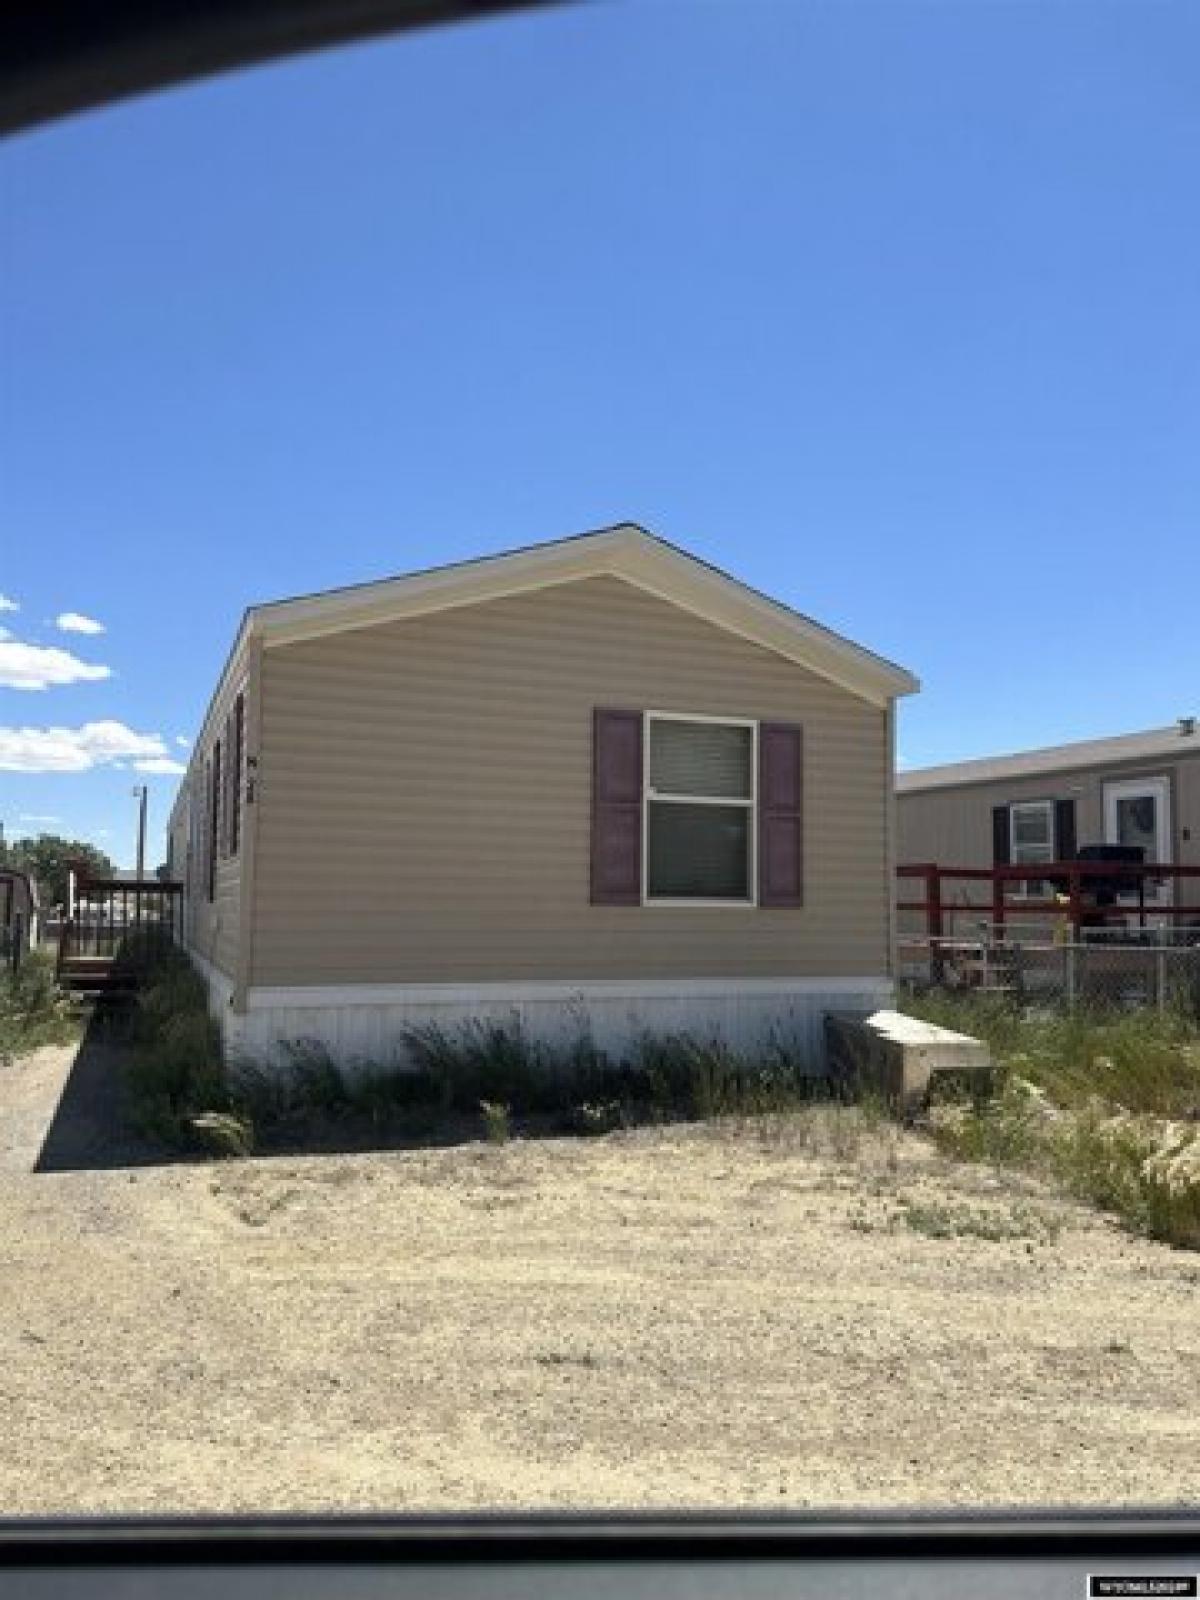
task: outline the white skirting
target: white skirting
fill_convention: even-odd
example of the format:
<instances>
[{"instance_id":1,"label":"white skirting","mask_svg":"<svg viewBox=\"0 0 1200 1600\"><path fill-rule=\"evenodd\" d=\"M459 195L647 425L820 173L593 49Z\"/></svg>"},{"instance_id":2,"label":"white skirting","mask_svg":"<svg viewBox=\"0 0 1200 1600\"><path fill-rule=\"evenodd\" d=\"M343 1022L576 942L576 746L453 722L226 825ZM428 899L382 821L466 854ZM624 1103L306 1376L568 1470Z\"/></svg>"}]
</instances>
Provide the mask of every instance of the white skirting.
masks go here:
<instances>
[{"instance_id":1,"label":"white skirting","mask_svg":"<svg viewBox=\"0 0 1200 1600\"><path fill-rule=\"evenodd\" d=\"M719 1038L737 1050L752 1051L776 1038L812 1061L815 1073L824 1069L824 1017L828 1011L868 1013L893 1002L893 983L885 976L825 978L542 981L439 985L374 985L249 989L244 1013L234 1013L227 1003L231 985L210 971L229 1054L267 1061L281 1058L281 1042L305 1039L321 1042L342 1065L392 1062L403 1056L403 1030L433 1023L450 1029L468 1022L519 1023L530 1038L565 1043L586 1032L599 1048L618 1058L644 1033L683 1032L706 1039Z\"/></svg>"},{"instance_id":2,"label":"white skirting","mask_svg":"<svg viewBox=\"0 0 1200 1600\"><path fill-rule=\"evenodd\" d=\"M228 976L195 950L185 945L184 950L190 960L204 979L208 987L209 1011L221 1025L227 1039L228 1033L227 1025L231 1014L230 1007L234 986L233 982Z\"/></svg>"}]
</instances>

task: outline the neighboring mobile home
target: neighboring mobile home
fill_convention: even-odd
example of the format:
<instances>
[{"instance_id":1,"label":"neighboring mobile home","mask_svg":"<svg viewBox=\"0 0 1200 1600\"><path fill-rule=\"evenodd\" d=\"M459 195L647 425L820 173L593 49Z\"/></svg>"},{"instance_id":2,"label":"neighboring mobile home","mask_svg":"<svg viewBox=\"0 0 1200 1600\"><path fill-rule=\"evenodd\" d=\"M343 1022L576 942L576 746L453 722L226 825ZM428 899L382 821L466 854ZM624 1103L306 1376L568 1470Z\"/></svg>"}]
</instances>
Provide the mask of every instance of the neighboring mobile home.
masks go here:
<instances>
[{"instance_id":1,"label":"neighboring mobile home","mask_svg":"<svg viewBox=\"0 0 1200 1600\"><path fill-rule=\"evenodd\" d=\"M170 820L169 865L186 883L185 936L233 1049L270 1055L284 1039L319 1038L341 1057L391 1055L405 1025L517 1016L538 1035L588 1026L599 1044L618 1051L641 1028L715 1032L743 1045L779 1029L818 1050L827 1009L869 1010L890 998L892 970L892 801L895 698L917 689L912 675L630 524L508 554L248 610L212 700Z\"/></svg>"},{"instance_id":2,"label":"neighboring mobile home","mask_svg":"<svg viewBox=\"0 0 1200 1600\"><path fill-rule=\"evenodd\" d=\"M1074 859L1079 846L1108 843L1142 847L1145 862L1200 867L1200 723L1188 716L1165 728L899 773L897 781L899 858L902 863L935 863L944 867L989 867L1002 864L1035 865L1045 861ZM990 904L990 885L954 885L955 895ZM1168 903L1175 891L1169 879L1147 886L1147 902Z\"/></svg>"}]
</instances>

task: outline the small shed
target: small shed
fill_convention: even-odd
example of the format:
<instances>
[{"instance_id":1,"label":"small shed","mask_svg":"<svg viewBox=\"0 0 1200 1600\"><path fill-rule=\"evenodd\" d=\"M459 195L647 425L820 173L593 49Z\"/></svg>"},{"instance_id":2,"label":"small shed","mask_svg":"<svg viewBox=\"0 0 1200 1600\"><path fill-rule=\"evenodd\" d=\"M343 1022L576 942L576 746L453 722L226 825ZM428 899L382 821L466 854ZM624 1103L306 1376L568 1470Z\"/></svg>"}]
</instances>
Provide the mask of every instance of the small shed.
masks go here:
<instances>
[{"instance_id":1,"label":"small shed","mask_svg":"<svg viewBox=\"0 0 1200 1600\"><path fill-rule=\"evenodd\" d=\"M17 964L25 952L36 945L40 936L40 910L36 884L28 874L16 867L0 867L0 958L11 966Z\"/></svg>"}]
</instances>

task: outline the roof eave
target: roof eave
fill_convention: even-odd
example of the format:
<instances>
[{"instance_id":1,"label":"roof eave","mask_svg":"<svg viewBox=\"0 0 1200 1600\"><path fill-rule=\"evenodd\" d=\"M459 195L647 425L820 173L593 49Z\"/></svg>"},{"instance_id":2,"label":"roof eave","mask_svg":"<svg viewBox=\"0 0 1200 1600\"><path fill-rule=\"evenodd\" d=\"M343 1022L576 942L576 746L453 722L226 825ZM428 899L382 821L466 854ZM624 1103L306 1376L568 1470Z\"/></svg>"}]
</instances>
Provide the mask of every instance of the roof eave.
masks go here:
<instances>
[{"instance_id":1,"label":"roof eave","mask_svg":"<svg viewBox=\"0 0 1200 1600\"><path fill-rule=\"evenodd\" d=\"M1050 759L1033 765L1019 757L1013 757L1013 765L996 770L965 770L970 764L964 763L962 769L935 776L941 769L916 769L898 776L897 794L922 794L969 787L992 786L1067 775L1157 764L1200 756L1200 738L1181 738L1179 747L1168 743L1138 750L1114 750L1104 755L1091 754L1072 759ZM981 758L989 766L993 765L987 758ZM996 758L996 765L1004 758Z\"/></svg>"},{"instance_id":2,"label":"roof eave","mask_svg":"<svg viewBox=\"0 0 1200 1600\"><path fill-rule=\"evenodd\" d=\"M251 609L243 623L262 637L265 649L493 600L591 577L611 576L630 583L806 667L877 705L917 692L920 683L913 674L834 633L632 524L588 536L355 588Z\"/></svg>"}]
</instances>

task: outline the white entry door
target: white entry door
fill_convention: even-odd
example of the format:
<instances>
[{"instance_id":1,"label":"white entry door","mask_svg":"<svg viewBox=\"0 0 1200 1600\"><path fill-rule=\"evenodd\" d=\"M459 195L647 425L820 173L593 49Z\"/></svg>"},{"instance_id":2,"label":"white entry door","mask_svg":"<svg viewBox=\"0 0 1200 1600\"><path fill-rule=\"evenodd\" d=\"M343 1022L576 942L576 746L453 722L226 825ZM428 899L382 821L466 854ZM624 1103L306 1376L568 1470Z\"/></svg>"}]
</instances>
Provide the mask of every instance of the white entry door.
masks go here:
<instances>
[{"instance_id":1,"label":"white entry door","mask_svg":"<svg viewBox=\"0 0 1200 1600\"><path fill-rule=\"evenodd\" d=\"M1170 864L1172 859L1172 834L1170 810L1170 787L1166 776L1109 782L1104 785L1105 838L1108 843L1143 847L1145 862ZM1165 904L1171 902L1171 880L1162 880L1156 883L1146 882L1146 902ZM1135 895L1123 898L1137 900Z\"/></svg>"}]
</instances>

